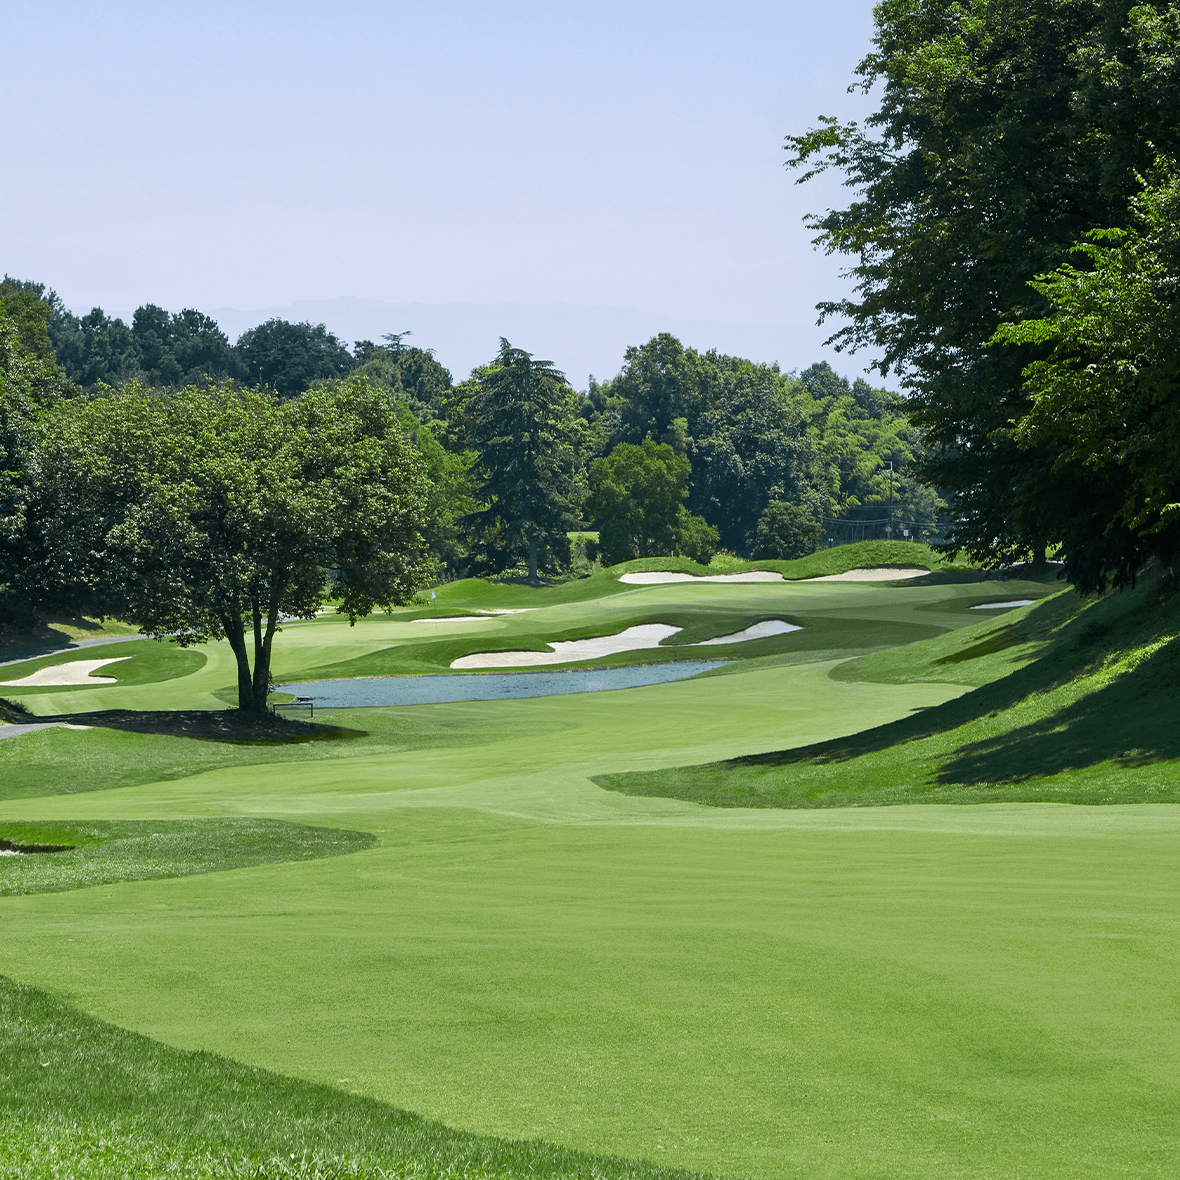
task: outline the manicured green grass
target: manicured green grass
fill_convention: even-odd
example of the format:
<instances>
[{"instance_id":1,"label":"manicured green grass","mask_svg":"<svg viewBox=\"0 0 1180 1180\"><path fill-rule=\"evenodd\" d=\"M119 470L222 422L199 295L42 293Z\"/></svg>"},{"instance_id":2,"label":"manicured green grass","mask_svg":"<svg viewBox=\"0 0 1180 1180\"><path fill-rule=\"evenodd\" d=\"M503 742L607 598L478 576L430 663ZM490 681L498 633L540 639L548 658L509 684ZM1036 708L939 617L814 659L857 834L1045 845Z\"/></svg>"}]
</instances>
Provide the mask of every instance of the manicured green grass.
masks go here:
<instances>
[{"instance_id":1,"label":"manicured green grass","mask_svg":"<svg viewBox=\"0 0 1180 1180\"><path fill-rule=\"evenodd\" d=\"M335 1087L312 1085L206 1053L185 1053L81 1014L44 993L0 978L0 1173L12 1180L135 1180L163 1176L209 1180L229 1178L332 1180L342 1177L399 1180L477 1180L484 1177L583 1177L607 1180L687 1180L689 1174L610 1158L590 1157L538 1142L512 1142L464 1134Z\"/></svg>"},{"instance_id":2,"label":"manicured green grass","mask_svg":"<svg viewBox=\"0 0 1180 1180\"><path fill-rule=\"evenodd\" d=\"M357 710L339 712L322 725L323 740L256 743L211 740L96 726L84 733L55 727L0 741L0 801L110 789L149 782L173 780L224 767L308 762L364 755L400 754L417 749L476 744L504 736L505 729L458 716L423 717L419 710Z\"/></svg>"},{"instance_id":3,"label":"manicured green grass","mask_svg":"<svg viewBox=\"0 0 1180 1180\"><path fill-rule=\"evenodd\" d=\"M448 616L475 608L484 589L513 591L515 603L528 605L524 613L439 623L426 621L419 610L375 615L352 626L332 615L286 626L275 651L273 673L278 681L445 672L456 657L485 650L544 649L550 640L612 634L638 623L663 621L687 627L687 640L728 633L764 618L784 617L803 625L803 631L733 647L723 654L744 658L812 652L812 658L855 655L930 635L936 629L955 629L976 621L968 606L996 593L995 584L982 582L979 575L934 574L917 586L893 587L869 584L779 583L734 585L696 584L629 586L597 576L576 585L598 584L597 598L567 602L553 598L573 585L536 588L453 582L439 593L470 597L434 606L430 614ZM152 643L160 661L156 682L22 691L19 699L38 715L62 715L101 709L223 709L234 697L236 669L226 643L212 643L193 651L206 662L188 675L171 675L165 658L175 649ZM642 652L582 664L638 663L696 657L696 653L675 642ZM1006 583L1005 591L1035 598L1057 590L1055 584ZM133 668L135 658L112 668Z\"/></svg>"},{"instance_id":4,"label":"manicured green grass","mask_svg":"<svg viewBox=\"0 0 1180 1180\"><path fill-rule=\"evenodd\" d=\"M951 570L908 585L687 585L613 590L582 602L518 597L538 610L468 627L470 642L543 636L676 609L701 628L743 615L797 617L823 641L811 651L783 649L695 680L621 692L327 714L325 722L368 731L355 740L248 746L166 737L77 766L106 790L5 801L7 819L31 823L256 817L373 833L375 845L347 856L0 899L0 970L158 1043L127 1054L110 1047L34 1102L38 1074L14 1087L4 1142L51 1144L56 1133L74 1152L95 1127L133 1175L192 1149L178 1175L194 1175L222 1150L236 1161L323 1152L322 1175L402 1158L364 1133L323 1144L296 1133L313 1122L329 1134L352 1125L354 1090L381 1121L408 1110L458 1130L736 1176L829 1178L1170 1177L1176 1156L1180 1023L1173 1001L1179 958L1180 806L703 807L679 798L601 790L599 777L705 764L904 731L918 748L941 709L978 701L1003 685L1015 710L1014 677L1046 675L1032 701L1093 662L1093 622L1117 631L1141 625L1091 610L1162 612L1115 597L1077 613L1066 594L1009 616L978 618L972 602L1053 594L1054 585L974 583ZM291 627L281 637L282 674L442 641L432 625L392 617L348 628L332 620ZM82 694L95 707L193 700L229 682L216 644L191 677ZM35 769L52 753L63 770L108 731L51 730L5 741ZM480 1168L478 1148L423 1135L409 1148L415 1167ZM205 1051L239 1061L171 1082L159 1081L151 1053ZM1058 720L1076 740L1102 719L1057 712L1024 749L1050 754ZM122 1108L85 1113L106 1074L115 1093L144 1082ZM254 1067L286 1076L237 1107ZM48 1038L62 1018L32 1007L27 1035ZM1130 682L1109 662L1088 683L1100 693ZM329 1088L315 1117L303 1117L304 1086ZM1164 775L1171 764L1134 758L1127 775ZM1140 671L1171 648L1134 641ZM32 699L38 711L79 707L65 694ZM226 750L177 777L194 750ZM889 649L890 636L930 635L913 646ZM611 1176L601 1160L571 1173Z\"/></svg>"},{"instance_id":5,"label":"manicured green grass","mask_svg":"<svg viewBox=\"0 0 1180 1180\"><path fill-rule=\"evenodd\" d=\"M722 807L839 807L921 802L1049 801L1093 804L1180 802L1180 598L1168 588L1148 583L1133 592L1085 602L1071 592L1002 619L849 662L833 673L843 678L900 684L923 682L974 683L975 691L914 717L815 746L766 753L710 765L598 778L599 785L631 794L656 795Z\"/></svg>"},{"instance_id":6,"label":"manicured green grass","mask_svg":"<svg viewBox=\"0 0 1180 1180\"><path fill-rule=\"evenodd\" d=\"M93 648L56 653L0 668L0 680L7 681L21 679L44 667L94 660L119 660L96 670L95 676L116 681L121 686L152 684L192 675L205 666L206 657L201 650L182 649L168 642L137 639L122 643L112 643ZM16 700L45 694L72 693L98 690L106 687L100 678L91 684L46 687L0 686L0 695Z\"/></svg>"},{"instance_id":7,"label":"manicured green grass","mask_svg":"<svg viewBox=\"0 0 1180 1180\"><path fill-rule=\"evenodd\" d=\"M53 849L0 857L0 896L67 890L115 882L183 876L257 865L340 855L372 846L374 838L366 833L262 819L233 819L97 821L0 822L0 849Z\"/></svg>"}]
</instances>

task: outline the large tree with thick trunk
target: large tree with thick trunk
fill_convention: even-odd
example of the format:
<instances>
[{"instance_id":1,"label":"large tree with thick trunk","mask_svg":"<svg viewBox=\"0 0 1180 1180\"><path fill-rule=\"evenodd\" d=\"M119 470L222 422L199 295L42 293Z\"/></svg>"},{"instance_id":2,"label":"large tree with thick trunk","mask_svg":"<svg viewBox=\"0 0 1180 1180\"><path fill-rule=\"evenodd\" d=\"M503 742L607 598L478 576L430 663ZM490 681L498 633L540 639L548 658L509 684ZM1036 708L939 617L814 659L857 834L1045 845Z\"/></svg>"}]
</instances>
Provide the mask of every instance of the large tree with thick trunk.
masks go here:
<instances>
[{"instance_id":1,"label":"large tree with thick trunk","mask_svg":"<svg viewBox=\"0 0 1180 1180\"><path fill-rule=\"evenodd\" d=\"M317 389L285 403L272 393L227 385L185 389L173 395L147 395L135 385L94 399L60 402L44 420L38 450L44 484L54 497L59 545L71 550L101 608L183 646L225 638L237 659L239 708L258 712L266 708L273 638L286 618L313 618L330 581L352 623L375 606L404 602L428 578L433 565L420 549L426 494L423 462L403 430L393 398L360 380Z\"/></svg>"}]
</instances>

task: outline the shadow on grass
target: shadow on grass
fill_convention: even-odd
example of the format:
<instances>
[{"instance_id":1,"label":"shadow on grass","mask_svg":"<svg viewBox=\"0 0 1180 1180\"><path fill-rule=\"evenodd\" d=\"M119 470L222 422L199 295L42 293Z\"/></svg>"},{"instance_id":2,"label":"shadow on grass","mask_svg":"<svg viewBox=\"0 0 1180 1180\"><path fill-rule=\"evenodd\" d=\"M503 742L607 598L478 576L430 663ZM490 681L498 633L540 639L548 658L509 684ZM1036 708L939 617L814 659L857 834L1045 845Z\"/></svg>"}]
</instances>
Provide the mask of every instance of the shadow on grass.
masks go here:
<instances>
[{"instance_id":1,"label":"shadow on grass","mask_svg":"<svg viewBox=\"0 0 1180 1180\"><path fill-rule=\"evenodd\" d=\"M944 763L935 780L941 784L975 784L985 782L1019 782L1115 760L1127 769L1180 758L1180 638L1157 650L1129 673L1044 718L962 747Z\"/></svg>"},{"instance_id":2,"label":"shadow on grass","mask_svg":"<svg viewBox=\"0 0 1180 1180\"><path fill-rule=\"evenodd\" d=\"M1030 722L960 747L946 758L934 780L944 786L1020 781L1115 760L1129 768L1180 758L1180 637L1166 635L1180 624L1180 596L1158 585L1086 604L1074 596L1051 599L1015 623L1000 626L980 642L938 662L960 663L1011 647L1039 642L1044 652L1034 663L941 705L926 708L909 717L850 736L810 746L736 758L714 767L781 767L841 763L905 746L986 719L996 718L1037 697L1065 688L1083 676L1095 676L1106 662L1139 648L1155 646L1136 666L1076 700Z\"/></svg>"},{"instance_id":3,"label":"shadow on grass","mask_svg":"<svg viewBox=\"0 0 1180 1180\"><path fill-rule=\"evenodd\" d=\"M286 744L353 739L368 736L367 731L286 718L269 714L256 715L236 710L109 710L42 717L33 715L16 703L0 699L0 717L12 723L47 722L122 730L127 732L189 738L238 744Z\"/></svg>"}]
</instances>

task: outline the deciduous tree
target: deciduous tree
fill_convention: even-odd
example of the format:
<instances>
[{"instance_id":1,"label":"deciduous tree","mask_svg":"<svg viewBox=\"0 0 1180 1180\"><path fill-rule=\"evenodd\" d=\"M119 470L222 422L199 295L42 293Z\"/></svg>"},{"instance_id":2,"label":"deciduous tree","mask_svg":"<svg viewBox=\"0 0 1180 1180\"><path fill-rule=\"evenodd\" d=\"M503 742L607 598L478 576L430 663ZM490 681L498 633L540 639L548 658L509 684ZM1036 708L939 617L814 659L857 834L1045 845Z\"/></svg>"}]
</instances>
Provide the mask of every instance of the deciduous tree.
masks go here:
<instances>
[{"instance_id":1,"label":"deciduous tree","mask_svg":"<svg viewBox=\"0 0 1180 1180\"><path fill-rule=\"evenodd\" d=\"M247 381L269 386L282 397L293 397L308 389L315 381L343 377L353 368L353 358L343 343L322 324L292 323L275 318L243 333L234 346L234 352Z\"/></svg>"},{"instance_id":2,"label":"deciduous tree","mask_svg":"<svg viewBox=\"0 0 1180 1180\"><path fill-rule=\"evenodd\" d=\"M1075 258L1031 284L1049 303L1046 317L1001 327L997 340L1047 350L1024 369L1031 406L1013 432L1016 445L1032 455L1053 454L1039 510L1049 536L1059 544L1067 575L1085 591L1132 584L1145 562L1154 556L1171 565L1180 555L1180 184L1174 163L1160 160L1143 192L1133 202L1129 227L1093 231L1075 249Z\"/></svg>"},{"instance_id":3,"label":"deciduous tree","mask_svg":"<svg viewBox=\"0 0 1180 1180\"><path fill-rule=\"evenodd\" d=\"M676 547L678 516L682 505L688 494L691 465L687 457L676 454L671 446L647 439L640 445L625 443L617 445L607 457L595 459L589 467L590 494L585 507L600 531L599 545L606 563L613 564L633 558L669 554Z\"/></svg>"},{"instance_id":4,"label":"deciduous tree","mask_svg":"<svg viewBox=\"0 0 1180 1180\"><path fill-rule=\"evenodd\" d=\"M1052 491L1055 454L1019 444L1010 427L1031 410L1021 372L1040 352L1036 341L1004 346L994 336L1000 324L1043 315L1047 296L1028 281L1055 269L1092 228L1125 228L1138 172L1148 168L1155 150L1173 151L1180 141L1175 95L1180 89L1180 14L1173 0L1101 3L1089 0L886 0L877 7L874 50L857 69L865 91L878 87L878 107L863 126L827 119L806 135L788 137L793 164L809 168L803 179L827 167L839 168L857 194L850 205L812 220L824 249L853 257L854 296L820 308L848 321L833 337L839 347L871 346L882 353L882 370L898 368L911 392L910 407L931 448L920 463L926 480L952 494L953 542L986 561L1036 556L1052 540L1053 524L1041 511Z\"/></svg>"},{"instance_id":5,"label":"deciduous tree","mask_svg":"<svg viewBox=\"0 0 1180 1180\"><path fill-rule=\"evenodd\" d=\"M173 395L146 396L135 384L96 398L58 403L44 421L38 450L45 477L56 489L63 544L79 554L94 598L109 612L185 646L224 636L237 658L239 708L257 712L267 705L272 641L284 617L311 618L322 600L329 571L350 623L376 606L406 601L432 571L421 550L425 495L423 463L399 424L398 407L387 395L360 381L315 389L298 399L283 403L274 393L223 386L184 389Z\"/></svg>"}]
</instances>

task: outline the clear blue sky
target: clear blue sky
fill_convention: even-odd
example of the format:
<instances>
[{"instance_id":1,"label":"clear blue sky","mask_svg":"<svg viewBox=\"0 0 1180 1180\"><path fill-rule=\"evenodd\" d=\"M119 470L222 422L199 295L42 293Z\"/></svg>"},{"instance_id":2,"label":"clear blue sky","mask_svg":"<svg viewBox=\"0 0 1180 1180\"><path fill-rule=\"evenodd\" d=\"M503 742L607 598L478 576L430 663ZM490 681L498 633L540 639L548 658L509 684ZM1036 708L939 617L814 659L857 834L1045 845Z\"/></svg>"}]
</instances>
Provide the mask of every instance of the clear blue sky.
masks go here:
<instances>
[{"instance_id":1,"label":"clear blue sky","mask_svg":"<svg viewBox=\"0 0 1180 1180\"><path fill-rule=\"evenodd\" d=\"M70 306L261 307L344 296L395 301L629 306L678 318L814 325L814 303L844 292L840 260L816 254L801 215L847 199L828 179L800 187L783 167L783 135L812 126L817 115L863 113L870 100L845 93L871 35L871 5L863 0L702 3L251 3L219 4L49 3L10 6L0 53L5 82L2 270L54 286Z\"/></svg>"}]
</instances>

